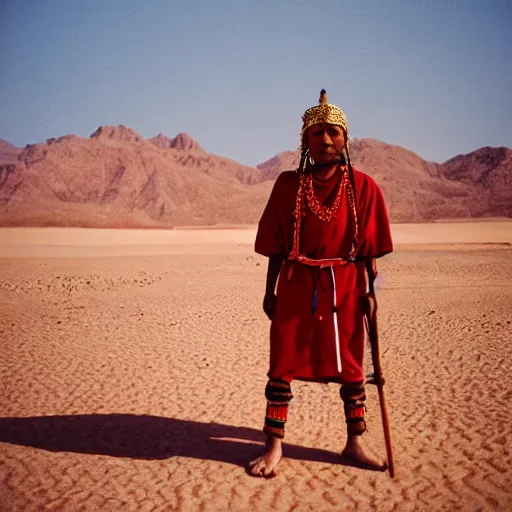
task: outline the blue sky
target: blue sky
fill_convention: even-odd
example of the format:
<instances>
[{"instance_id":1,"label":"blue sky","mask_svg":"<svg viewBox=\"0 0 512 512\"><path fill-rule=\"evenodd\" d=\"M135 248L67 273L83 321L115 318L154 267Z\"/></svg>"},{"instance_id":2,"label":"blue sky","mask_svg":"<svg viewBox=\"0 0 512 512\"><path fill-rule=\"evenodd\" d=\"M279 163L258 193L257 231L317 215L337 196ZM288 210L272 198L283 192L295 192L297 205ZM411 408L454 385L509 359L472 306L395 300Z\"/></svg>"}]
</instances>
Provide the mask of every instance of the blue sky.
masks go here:
<instances>
[{"instance_id":1,"label":"blue sky","mask_svg":"<svg viewBox=\"0 0 512 512\"><path fill-rule=\"evenodd\" d=\"M132 0L0 0L0 137L19 147L71 133L87 137L100 125L125 124L146 138L161 132L171 137L186 131L207 150L253 166L284 150L297 148L303 110L317 103L320 88L327 89L330 101L346 111L351 137L371 137L412 150L427 160L439 162L486 145L512 147L512 1L421 0L212 1Z\"/></svg>"}]
</instances>

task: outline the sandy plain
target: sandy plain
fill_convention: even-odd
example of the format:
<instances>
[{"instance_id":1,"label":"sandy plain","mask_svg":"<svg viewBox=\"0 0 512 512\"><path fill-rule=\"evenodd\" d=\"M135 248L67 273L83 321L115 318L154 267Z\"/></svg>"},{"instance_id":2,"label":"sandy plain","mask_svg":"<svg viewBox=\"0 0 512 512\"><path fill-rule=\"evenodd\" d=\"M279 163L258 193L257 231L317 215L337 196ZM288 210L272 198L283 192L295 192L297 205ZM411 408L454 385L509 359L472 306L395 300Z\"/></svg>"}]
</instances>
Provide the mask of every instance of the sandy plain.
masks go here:
<instances>
[{"instance_id":1,"label":"sandy plain","mask_svg":"<svg viewBox=\"0 0 512 512\"><path fill-rule=\"evenodd\" d=\"M393 225L396 251L381 260L378 294L382 357L396 468L396 478L343 465L337 456L345 441L344 417L337 386L295 382L283 460L275 479L262 480L247 476L243 465L262 450L269 324L261 309L267 261L253 253L254 228L214 230L129 231L44 229L0 229L0 507L1 511L146 511L159 510L200 511L487 510L510 510L512 491L512 222ZM367 443L373 452L385 455L377 393L369 386Z\"/></svg>"}]
</instances>

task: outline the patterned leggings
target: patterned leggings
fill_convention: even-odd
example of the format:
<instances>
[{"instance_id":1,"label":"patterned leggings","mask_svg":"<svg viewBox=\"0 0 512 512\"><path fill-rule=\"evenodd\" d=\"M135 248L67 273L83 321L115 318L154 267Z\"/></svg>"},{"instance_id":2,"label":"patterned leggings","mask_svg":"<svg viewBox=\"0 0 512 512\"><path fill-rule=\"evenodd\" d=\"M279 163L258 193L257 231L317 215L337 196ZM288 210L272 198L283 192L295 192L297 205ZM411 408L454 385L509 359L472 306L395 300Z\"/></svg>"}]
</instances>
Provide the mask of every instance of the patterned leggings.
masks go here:
<instances>
[{"instance_id":1,"label":"patterned leggings","mask_svg":"<svg viewBox=\"0 0 512 512\"><path fill-rule=\"evenodd\" d=\"M270 378L265 389L265 396L267 400L267 405L263 432L270 435L283 439L285 432L285 424L287 420L289 403L293 396L290 383L282 380ZM347 431L348 435L360 435L365 432L366 428L365 417L365 407L364 403L366 399L364 382L356 383L342 384L340 390L340 396L344 403L344 409L347 426Z\"/></svg>"}]
</instances>

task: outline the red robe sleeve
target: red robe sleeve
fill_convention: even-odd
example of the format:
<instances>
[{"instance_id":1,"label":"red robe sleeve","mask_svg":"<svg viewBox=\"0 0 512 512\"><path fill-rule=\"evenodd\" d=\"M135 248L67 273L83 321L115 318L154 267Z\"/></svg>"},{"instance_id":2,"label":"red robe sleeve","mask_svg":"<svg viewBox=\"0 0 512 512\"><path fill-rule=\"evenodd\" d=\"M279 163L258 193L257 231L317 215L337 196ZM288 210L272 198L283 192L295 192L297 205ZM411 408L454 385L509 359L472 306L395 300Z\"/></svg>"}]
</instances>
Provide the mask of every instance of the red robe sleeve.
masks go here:
<instances>
[{"instance_id":1,"label":"red robe sleeve","mask_svg":"<svg viewBox=\"0 0 512 512\"><path fill-rule=\"evenodd\" d=\"M393 246L390 226L388 214L382 191L374 180L369 176L358 171L354 170L356 186L356 192L359 228L359 236L360 242L358 256L365 258L378 258L393 251Z\"/></svg>"},{"instance_id":2,"label":"red robe sleeve","mask_svg":"<svg viewBox=\"0 0 512 512\"><path fill-rule=\"evenodd\" d=\"M255 243L255 252L267 257L275 254L288 255L292 247L295 199L299 182L296 173L292 171L286 171L279 175L274 185L271 193L258 225Z\"/></svg>"}]
</instances>

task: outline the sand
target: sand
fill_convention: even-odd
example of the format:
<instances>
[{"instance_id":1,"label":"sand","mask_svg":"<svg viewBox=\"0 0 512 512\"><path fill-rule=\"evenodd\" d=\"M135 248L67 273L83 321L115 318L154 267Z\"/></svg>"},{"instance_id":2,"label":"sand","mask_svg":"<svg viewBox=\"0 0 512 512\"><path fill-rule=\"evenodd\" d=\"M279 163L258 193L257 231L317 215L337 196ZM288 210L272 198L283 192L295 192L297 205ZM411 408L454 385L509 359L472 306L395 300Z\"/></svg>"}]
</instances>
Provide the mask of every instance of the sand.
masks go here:
<instances>
[{"instance_id":1,"label":"sand","mask_svg":"<svg viewBox=\"0 0 512 512\"><path fill-rule=\"evenodd\" d=\"M158 510L203 511L509 510L512 497L512 324L512 222L490 223L392 226L397 251L381 260L378 292L382 354L396 468L394 481L385 473L375 473L340 464L338 454L346 440L343 411L337 386L295 382L283 460L276 478L264 481L246 475L243 465L262 450L269 324L261 309L267 261L252 252L254 230L103 231L99 230L0 229L0 493L0 511ZM372 452L385 456L376 388L368 387L367 443Z\"/></svg>"}]
</instances>

